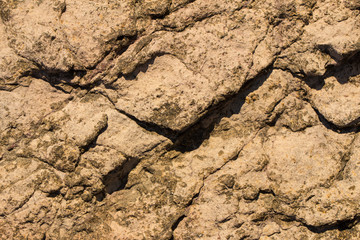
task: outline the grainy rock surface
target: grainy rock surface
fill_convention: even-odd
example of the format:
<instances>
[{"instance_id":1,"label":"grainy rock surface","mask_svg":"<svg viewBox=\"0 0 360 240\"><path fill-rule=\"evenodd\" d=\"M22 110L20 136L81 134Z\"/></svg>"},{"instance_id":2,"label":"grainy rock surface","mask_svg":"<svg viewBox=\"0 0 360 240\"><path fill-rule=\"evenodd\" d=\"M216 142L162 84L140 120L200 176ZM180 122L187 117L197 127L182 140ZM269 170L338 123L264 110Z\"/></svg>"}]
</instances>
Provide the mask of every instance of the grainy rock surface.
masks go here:
<instances>
[{"instance_id":1,"label":"grainy rock surface","mask_svg":"<svg viewBox=\"0 0 360 240\"><path fill-rule=\"evenodd\" d=\"M165 239L360 239L360 0L355 0L137 0L107 1L57 0L0 0L0 239Z\"/></svg>"}]
</instances>

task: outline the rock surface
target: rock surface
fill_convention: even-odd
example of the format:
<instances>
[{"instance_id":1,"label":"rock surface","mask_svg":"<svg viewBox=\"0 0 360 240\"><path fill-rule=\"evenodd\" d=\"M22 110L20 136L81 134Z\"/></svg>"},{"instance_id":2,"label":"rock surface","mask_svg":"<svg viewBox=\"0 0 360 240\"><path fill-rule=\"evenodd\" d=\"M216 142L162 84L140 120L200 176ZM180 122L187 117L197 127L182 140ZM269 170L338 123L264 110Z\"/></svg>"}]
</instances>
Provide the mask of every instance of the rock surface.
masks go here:
<instances>
[{"instance_id":1,"label":"rock surface","mask_svg":"<svg viewBox=\"0 0 360 240\"><path fill-rule=\"evenodd\" d=\"M224 1L192 0L90 1L56 0L29 1L0 0L0 239L257 239L360 239L360 233L360 136L360 2L356 0L290 0L228 0Z\"/></svg>"}]
</instances>

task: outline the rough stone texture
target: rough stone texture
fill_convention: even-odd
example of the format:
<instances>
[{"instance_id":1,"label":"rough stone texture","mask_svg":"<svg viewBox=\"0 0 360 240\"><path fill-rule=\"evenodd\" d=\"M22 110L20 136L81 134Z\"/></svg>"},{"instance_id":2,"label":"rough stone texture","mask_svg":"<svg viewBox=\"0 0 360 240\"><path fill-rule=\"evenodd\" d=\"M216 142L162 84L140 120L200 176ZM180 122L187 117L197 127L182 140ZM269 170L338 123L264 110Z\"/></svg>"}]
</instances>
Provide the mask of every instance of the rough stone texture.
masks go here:
<instances>
[{"instance_id":1,"label":"rough stone texture","mask_svg":"<svg viewBox=\"0 0 360 240\"><path fill-rule=\"evenodd\" d=\"M360 2L356 0L280 0L225 0L149 0L99 1L49 0L35 1L0 0L0 239L11 239L260 239L360 239L360 233L360 149Z\"/></svg>"}]
</instances>

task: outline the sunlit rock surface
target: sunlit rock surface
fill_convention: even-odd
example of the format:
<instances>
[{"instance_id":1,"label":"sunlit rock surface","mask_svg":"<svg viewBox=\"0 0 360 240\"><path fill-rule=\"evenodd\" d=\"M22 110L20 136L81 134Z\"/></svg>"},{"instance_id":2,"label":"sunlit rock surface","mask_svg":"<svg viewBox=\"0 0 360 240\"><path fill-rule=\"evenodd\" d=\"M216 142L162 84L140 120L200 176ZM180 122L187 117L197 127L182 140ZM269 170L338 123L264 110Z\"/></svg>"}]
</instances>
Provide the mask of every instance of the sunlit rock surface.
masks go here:
<instances>
[{"instance_id":1,"label":"sunlit rock surface","mask_svg":"<svg viewBox=\"0 0 360 240\"><path fill-rule=\"evenodd\" d=\"M115 1L49 0L35 1L0 0L0 239L7 239L214 239L360 239L360 135L360 2L356 0L280 0L258 0L252 1L230 0L129 0Z\"/></svg>"}]
</instances>

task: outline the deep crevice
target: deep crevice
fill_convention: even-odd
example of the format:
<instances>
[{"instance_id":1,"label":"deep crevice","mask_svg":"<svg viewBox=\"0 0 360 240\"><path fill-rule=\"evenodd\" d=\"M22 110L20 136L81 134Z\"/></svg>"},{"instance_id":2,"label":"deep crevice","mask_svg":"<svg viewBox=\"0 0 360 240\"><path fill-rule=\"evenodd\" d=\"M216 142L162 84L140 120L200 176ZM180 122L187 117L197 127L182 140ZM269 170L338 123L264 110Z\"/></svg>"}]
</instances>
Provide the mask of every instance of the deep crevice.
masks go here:
<instances>
[{"instance_id":1,"label":"deep crevice","mask_svg":"<svg viewBox=\"0 0 360 240\"><path fill-rule=\"evenodd\" d=\"M335 77L340 84L345 84L349 82L349 78L360 75L360 66L359 62L360 56L360 51L355 53L349 54L341 61L336 65L329 66L326 71L324 75L318 76L306 76L303 72L302 74L294 73L288 69L280 69L290 73L296 78L301 79L309 87L316 90L320 90L324 87L325 83L325 79L331 77ZM327 120L323 114L314 106L309 98L304 94L303 100L309 103L318 116L321 123L328 129L335 132L342 134L352 133L356 133L360 131L360 126L358 125L360 122L360 117L347 124L346 126L338 126L331 122Z\"/></svg>"},{"instance_id":2,"label":"deep crevice","mask_svg":"<svg viewBox=\"0 0 360 240\"><path fill-rule=\"evenodd\" d=\"M54 198L60 195L61 195L60 190L56 190L56 191L49 192L47 195L47 197Z\"/></svg>"},{"instance_id":3,"label":"deep crevice","mask_svg":"<svg viewBox=\"0 0 360 240\"><path fill-rule=\"evenodd\" d=\"M180 223L186 216L184 213L183 215L182 215L175 221L171 227L172 233L170 240L173 240L174 238L173 233L176 229ZM201 191L204 186L204 181L206 180L203 180L203 184L195 195L193 195L193 196L184 207L186 208L190 207L199 196Z\"/></svg>"},{"instance_id":4,"label":"deep crevice","mask_svg":"<svg viewBox=\"0 0 360 240\"><path fill-rule=\"evenodd\" d=\"M136 34L132 36L125 36L121 35L117 37L116 41L118 42L121 41L128 41L128 43L126 45L116 48L113 50L117 56L123 55L122 54L126 51L127 51L130 46L134 43L135 43L138 38L138 35Z\"/></svg>"},{"instance_id":5,"label":"deep crevice","mask_svg":"<svg viewBox=\"0 0 360 240\"><path fill-rule=\"evenodd\" d=\"M155 13L150 13L149 15L152 20L156 20L160 19L159 20L163 19L171 13L169 8L163 13L159 13L161 14Z\"/></svg>"},{"instance_id":6,"label":"deep crevice","mask_svg":"<svg viewBox=\"0 0 360 240\"><path fill-rule=\"evenodd\" d=\"M140 158L128 157L125 163L118 167L114 169L110 172L103 178L103 182L105 186L105 195L118 191L125 189L125 187L128 181L129 174L137 165L140 161Z\"/></svg>"},{"instance_id":7,"label":"deep crevice","mask_svg":"<svg viewBox=\"0 0 360 240\"><path fill-rule=\"evenodd\" d=\"M101 83L101 78L93 80L92 78L97 74L104 72L111 63L110 60L104 64L105 59L108 57L112 59L117 56L119 56L127 50L137 39L137 34L132 35L120 35L114 40L108 42L114 41L115 43L113 47L109 50L105 52L101 58L91 67L81 70L70 69L69 71L64 71L57 69L51 69L47 68L40 64L25 57L21 56L31 62L35 65L37 69L33 69L26 72L22 74L23 77L28 76L40 79L42 79L50 84L55 88L66 93L69 93L61 87L61 84L67 85L73 88L78 88L86 90L90 90L97 86ZM76 78L85 79L89 80L84 83L75 83L71 81ZM114 56L111 57L112 53Z\"/></svg>"},{"instance_id":8,"label":"deep crevice","mask_svg":"<svg viewBox=\"0 0 360 240\"><path fill-rule=\"evenodd\" d=\"M245 102L246 97L251 93L255 91L267 80L270 75L272 71L272 65L265 69L252 79L247 81L236 93L231 93L227 96L224 96L225 100L221 101L214 105L210 106L206 113L193 125L184 132L177 138L175 143L172 149L183 153L195 150L203 143L203 141L209 138L211 133L214 129L217 124L225 117L230 118L231 116L240 112L242 107ZM204 123L209 121L211 123Z\"/></svg>"},{"instance_id":9,"label":"deep crevice","mask_svg":"<svg viewBox=\"0 0 360 240\"><path fill-rule=\"evenodd\" d=\"M266 80L272 71L272 65L262 71L255 77L249 80L235 93L232 92L225 96L221 96L225 100L220 101L214 105L210 105L209 108L204 110L205 114L194 123L181 131L176 131L166 127L158 125L154 123L141 120L123 110L116 108L118 112L126 116L137 123L141 127L148 131L157 133L171 140L174 144L170 149L182 152L188 152L196 149L201 145L204 140L208 139L216 124L220 122L222 118L231 116L240 112L242 106L245 102L245 98L252 92L258 89ZM131 74L123 75L129 81L136 79L137 74L141 72L146 72L148 68L154 61L155 57L164 55L166 53L157 53L156 56L153 56L142 64L137 66L135 70ZM98 92L104 96L115 106L115 105L104 93ZM210 123L204 124L205 121Z\"/></svg>"},{"instance_id":10,"label":"deep crevice","mask_svg":"<svg viewBox=\"0 0 360 240\"><path fill-rule=\"evenodd\" d=\"M277 212L276 214L282 217L281 220L287 222L297 222L299 223L313 233L318 234L324 233L328 231L336 230L343 231L349 230L351 229L360 222L360 217L359 215L355 215L354 217L347 219L341 220L337 220L336 222L328 224L321 225L319 226L315 226L307 224L300 220L296 219L296 215L286 215L282 213Z\"/></svg>"},{"instance_id":11,"label":"deep crevice","mask_svg":"<svg viewBox=\"0 0 360 240\"><path fill-rule=\"evenodd\" d=\"M127 156L125 161L122 165L118 166L111 171L103 177L102 181L105 187L104 187L103 191L97 194L96 197L97 201L103 201L107 195L110 195L115 192L125 189L127 184L130 172L138 165L141 159L134 157Z\"/></svg>"},{"instance_id":12,"label":"deep crevice","mask_svg":"<svg viewBox=\"0 0 360 240\"><path fill-rule=\"evenodd\" d=\"M156 132L156 133L170 139L173 143L179 134L179 132L171 129L169 128L163 127L153 123L144 121L138 119L134 116L124 111L117 108L116 109L117 111L122 114L126 116L137 123L137 125L138 125L144 129L151 132Z\"/></svg>"},{"instance_id":13,"label":"deep crevice","mask_svg":"<svg viewBox=\"0 0 360 240\"><path fill-rule=\"evenodd\" d=\"M210 106L209 109L206 109L207 113L202 116L196 123L181 131L175 131L169 128L163 127L153 123L140 120L134 116L122 110L118 109L117 110L134 121L145 130L155 132L171 140L174 144L173 149L183 152L191 151L199 147L204 140L208 139L216 124L224 117L229 117L240 112L242 106L245 102L246 96L260 87L264 83L271 72L273 66L269 66L252 79L247 81L240 89L237 93L231 93L227 96L223 96L224 100ZM37 74L39 78L44 78L54 87L59 89L58 85L59 79L67 79L66 84L83 89L89 90L94 87L97 83L84 87L67 82L74 78L74 74L79 74L76 72L70 72L64 75L61 73L55 74L55 76L50 79L46 79L49 77L47 72L39 71ZM129 80L133 80L139 72L145 72L150 64L152 64L154 60L154 55L150 59L143 64L137 67L134 72L125 77ZM204 127L204 120L209 122L209 118L211 122ZM89 149L95 144L91 144L85 148ZM158 53L159 57L165 53Z\"/></svg>"},{"instance_id":14,"label":"deep crevice","mask_svg":"<svg viewBox=\"0 0 360 240\"><path fill-rule=\"evenodd\" d=\"M304 78L297 74L297 77L302 79L310 88L318 90L322 89L325 84L325 79L331 77L335 77L340 84L344 84L348 83L350 77L357 76L355 75L360 75L360 66L359 62L360 56L360 52L350 54L347 56L343 56L343 60L339 61L336 65L330 65L322 76L306 76L304 73Z\"/></svg>"},{"instance_id":15,"label":"deep crevice","mask_svg":"<svg viewBox=\"0 0 360 240\"><path fill-rule=\"evenodd\" d=\"M232 218L233 220L233 216L231 215L229 216L228 216L225 218L217 222L218 224L222 224L227 222L231 220Z\"/></svg>"},{"instance_id":16,"label":"deep crevice","mask_svg":"<svg viewBox=\"0 0 360 240\"><path fill-rule=\"evenodd\" d=\"M131 73L122 75L125 79L130 81L135 80L136 80L139 73L146 73L150 65L152 65L157 57L159 57L165 55L165 53L158 53L153 55L152 54L151 58L143 63L139 63Z\"/></svg>"},{"instance_id":17,"label":"deep crevice","mask_svg":"<svg viewBox=\"0 0 360 240\"><path fill-rule=\"evenodd\" d=\"M70 82L77 77L80 79L86 75L86 71L84 70L71 70L67 72L58 71L45 69L40 66L38 70L34 70L29 76L39 79L41 79L47 82L53 87L65 93L69 93L68 91L61 87L61 84L67 85L73 88L78 88L87 90L92 88L94 86L88 85L90 86L83 86L79 84Z\"/></svg>"},{"instance_id":18,"label":"deep crevice","mask_svg":"<svg viewBox=\"0 0 360 240\"><path fill-rule=\"evenodd\" d=\"M315 226L304 224L303 225L309 230L314 233L318 234L323 233L327 231L336 230L343 231L351 229L360 222L360 216L355 216L354 218L342 220L339 220L332 224L328 224L319 226Z\"/></svg>"},{"instance_id":19,"label":"deep crevice","mask_svg":"<svg viewBox=\"0 0 360 240\"><path fill-rule=\"evenodd\" d=\"M179 217L174 223L171 227L172 231L173 231L177 228L180 223L186 216L187 215L183 215Z\"/></svg>"},{"instance_id":20,"label":"deep crevice","mask_svg":"<svg viewBox=\"0 0 360 240\"><path fill-rule=\"evenodd\" d=\"M214 105L209 106L209 108L204 110L204 111L208 112L196 122L187 128L180 131L176 131L153 123L140 120L134 116L122 110L118 109L117 110L131 119L144 129L155 132L169 139L173 142L176 141L174 149L184 152L193 150L199 147L204 140L208 138L215 125L224 117L228 117L239 112L245 101L247 95L261 86L268 76L273 67L272 65L265 69L256 76L244 84L237 93L230 93L226 96L223 96L224 100ZM164 55L166 53L157 53L148 60L137 66L133 72L129 74L123 75L127 80L132 80L136 79L137 74L141 72L146 72L148 66L154 62L155 57ZM203 120L207 120L211 118L211 123L207 127L203 128ZM85 89L89 90L100 83L96 82L88 86ZM257 83L256 79L260 79L259 83ZM189 142L185 139L191 140ZM81 87L80 85L75 87Z\"/></svg>"},{"instance_id":21,"label":"deep crevice","mask_svg":"<svg viewBox=\"0 0 360 240\"><path fill-rule=\"evenodd\" d=\"M173 224L171 227L172 233L173 231L174 232L180 223L186 216L187 215L181 215ZM173 232L172 234L169 240L174 240L174 239Z\"/></svg>"},{"instance_id":22,"label":"deep crevice","mask_svg":"<svg viewBox=\"0 0 360 240\"><path fill-rule=\"evenodd\" d=\"M191 200L184 206L187 207L191 206L194 202L199 196L202 189L204 185L202 185L198 192L191 198Z\"/></svg>"},{"instance_id":23,"label":"deep crevice","mask_svg":"<svg viewBox=\"0 0 360 240\"><path fill-rule=\"evenodd\" d=\"M261 194L265 194L272 195L274 197L276 197L276 195L273 191L272 189L266 190L261 190L263 189L259 190L258 194L254 200L258 200Z\"/></svg>"},{"instance_id":24,"label":"deep crevice","mask_svg":"<svg viewBox=\"0 0 360 240\"><path fill-rule=\"evenodd\" d=\"M327 120L319 111L319 110L314 107L309 101L309 100L304 99L308 102L309 102L313 109L314 110L323 126L332 131L340 134L357 133L360 131L360 126L354 126L344 127L340 127Z\"/></svg>"},{"instance_id":25,"label":"deep crevice","mask_svg":"<svg viewBox=\"0 0 360 240\"><path fill-rule=\"evenodd\" d=\"M124 35L120 34L114 39L112 39L105 43L110 44L114 45L113 46L112 48L104 53L102 58L100 58L98 62L92 67L91 67L86 70L104 70L108 66L103 66L103 61L108 57L109 57L113 58L121 55L136 41L138 37L137 33L136 33L132 35ZM113 55L115 56L110 56Z\"/></svg>"},{"instance_id":26,"label":"deep crevice","mask_svg":"<svg viewBox=\"0 0 360 240\"><path fill-rule=\"evenodd\" d=\"M107 122L105 126L104 124L104 127L99 130L96 136L97 137L95 137L89 142L84 146L83 146L79 149L83 150L80 152L84 153L90 150L90 149L95 147L96 145L97 140L99 136L107 130L108 126Z\"/></svg>"},{"instance_id":27,"label":"deep crevice","mask_svg":"<svg viewBox=\"0 0 360 240\"><path fill-rule=\"evenodd\" d=\"M100 94L106 98L115 108L118 112L124 115L135 122L136 124L147 131L151 132L155 132L160 135L165 137L174 142L177 137L179 134L179 132L153 123L145 121L143 121L128 113L120 109L116 108L115 104L105 93L98 91L94 93L96 93Z\"/></svg>"}]
</instances>

